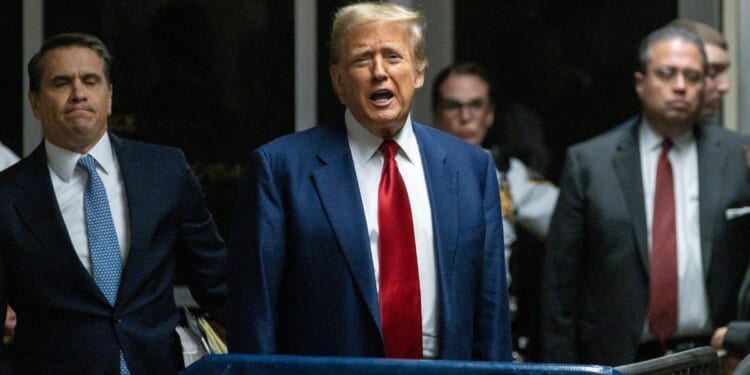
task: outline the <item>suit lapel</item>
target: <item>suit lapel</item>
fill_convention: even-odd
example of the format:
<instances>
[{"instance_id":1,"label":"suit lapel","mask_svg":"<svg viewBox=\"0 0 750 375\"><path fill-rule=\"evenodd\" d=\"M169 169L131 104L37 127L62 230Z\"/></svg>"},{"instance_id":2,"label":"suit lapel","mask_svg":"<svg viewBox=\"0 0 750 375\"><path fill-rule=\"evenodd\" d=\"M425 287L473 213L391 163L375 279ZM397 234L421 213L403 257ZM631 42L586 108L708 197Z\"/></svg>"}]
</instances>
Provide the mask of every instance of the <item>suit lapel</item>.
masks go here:
<instances>
[{"instance_id":1,"label":"suit lapel","mask_svg":"<svg viewBox=\"0 0 750 375\"><path fill-rule=\"evenodd\" d=\"M326 138L330 141L322 146L317 156L323 165L312 173L312 178L324 210L330 222L343 255L349 266L352 277L378 327L380 327L379 305L365 217L352 159L346 136L345 128L342 126L331 130L331 135Z\"/></svg>"},{"instance_id":2,"label":"suit lapel","mask_svg":"<svg viewBox=\"0 0 750 375\"><path fill-rule=\"evenodd\" d=\"M153 200L157 186L153 180L143 178L151 174L143 169L153 167L142 163L139 153L132 149L132 143L110 134L111 143L117 158L123 180L129 214L130 234L130 244L127 257L124 264L118 293L117 304L122 304L130 296L135 295L135 288L138 275L137 270L145 268L138 265L145 258L143 253L148 247L148 239L151 234L152 225L149 225L148 218L138 214L148 209Z\"/></svg>"},{"instance_id":3,"label":"suit lapel","mask_svg":"<svg viewBox=\"0 0 750 375\"><path fill-rule=\"evenodd\" d=\"M717 221L716 213L723 214L723 210L717 210L721 196L720 184L713 183L722 181L723 171L726 166L726 153L722 152L720 140L711 136L710 129L698 126L695 131L698 160L699 202L700 238L704 275L709 274L714 234L714 226Z\"/></svg>"},{"instance_id":4,"label":"suit lapel","mask_svg":"<svg viewBox=\"0 0 750 375\"><path fill-rule=\"evenodd\" d=\"M16 210L29 229L40 241L52 259L60 265L60 270L69 274L71 280L102 300L104 303L108 303L91 276L82 265L72 244L59 207L50 178L43 142L26 160L28 166L18 180L18 186L26 196L16 202Z\"/></svg>"},{"instance_id":5,"label":"suit lapel","mask_svg":"<svg viewBox=\"0 0 750 375\"><path fill-rule=\"evenodd\" d=\"M447 293L449 285L453 285L451 278L457 243L459 212L458 182L459 172L449 163L446 150L437 142L421 124L413 123L414 132L419 144L432 215L433 231L437 272L439 280L440 311L445 322L451 322L450 312L445 306L453 306L452 293Z\"/></svg>"},{"instance_id":6,"label":"suit lapel","mask_svg":"<svg viewBox=\"0 0 750 375\"><path fill-rule=\"evenodd\" d=\"M642 181L640 155L638 140L638 132L640 117L636 117L625 126L629 127L618 144L613 159L613 165L623 192L626 204L629 209L639 255L644 269L649 272L649 261L647 231L647 219L645 211L643 185Z\"/></svg>"}]
</instances>

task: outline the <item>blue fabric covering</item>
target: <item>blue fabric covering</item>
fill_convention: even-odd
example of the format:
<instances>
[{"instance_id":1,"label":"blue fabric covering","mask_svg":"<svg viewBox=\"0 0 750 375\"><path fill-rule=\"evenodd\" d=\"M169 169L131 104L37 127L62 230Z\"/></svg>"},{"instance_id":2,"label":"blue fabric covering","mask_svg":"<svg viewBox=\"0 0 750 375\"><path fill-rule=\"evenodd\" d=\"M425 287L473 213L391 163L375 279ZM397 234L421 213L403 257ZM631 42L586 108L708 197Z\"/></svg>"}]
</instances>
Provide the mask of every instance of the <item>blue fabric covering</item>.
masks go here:
<instances>
[{"instance_id":1,"label":"blue fabric covering","mask_svg":"<svg viewBox=\"0 0 750 375\"><path fill-rule=\"evenodd\" d=\"M458 374L463 375L486 374L543 375L613 374L612 375L622 374L610 367L589 365L525 364L490 362L437 360L398 360L375 358L312 357L284 355L208 355L187 368L180 374L187 375L206 375L219 374L226 375L243 374L264 375L268 374L279 375L355 374L364 375L409 375L413 374L428 375L449 375Z\"/></svg>"}]
</instances>

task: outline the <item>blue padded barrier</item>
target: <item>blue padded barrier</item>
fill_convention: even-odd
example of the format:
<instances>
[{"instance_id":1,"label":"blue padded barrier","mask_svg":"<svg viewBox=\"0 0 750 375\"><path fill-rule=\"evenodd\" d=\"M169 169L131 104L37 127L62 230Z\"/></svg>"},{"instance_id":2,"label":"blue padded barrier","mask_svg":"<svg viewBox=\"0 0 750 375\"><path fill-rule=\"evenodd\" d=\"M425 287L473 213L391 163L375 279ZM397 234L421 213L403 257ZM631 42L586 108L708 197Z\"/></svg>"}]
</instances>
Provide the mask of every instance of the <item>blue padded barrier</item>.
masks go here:
<instances>
[{"instance_id":1,"label":"blue padded barrier","mask_svg":"<svg viewBox=\"0 0 750 375\"><path fill-rule=\"evenodd\" d=\"M184 375L295 375L347 374L362 375L485 375L489 374L504 375L572 375L588 374L623 375L611 367L590 365L524 364L492 362L439 360L398 360L375 358L315 357L307 356L277 355L250 355L230 354L228 355L210 355L204 357L180 373Z\"/></svg>"}]
</instances>

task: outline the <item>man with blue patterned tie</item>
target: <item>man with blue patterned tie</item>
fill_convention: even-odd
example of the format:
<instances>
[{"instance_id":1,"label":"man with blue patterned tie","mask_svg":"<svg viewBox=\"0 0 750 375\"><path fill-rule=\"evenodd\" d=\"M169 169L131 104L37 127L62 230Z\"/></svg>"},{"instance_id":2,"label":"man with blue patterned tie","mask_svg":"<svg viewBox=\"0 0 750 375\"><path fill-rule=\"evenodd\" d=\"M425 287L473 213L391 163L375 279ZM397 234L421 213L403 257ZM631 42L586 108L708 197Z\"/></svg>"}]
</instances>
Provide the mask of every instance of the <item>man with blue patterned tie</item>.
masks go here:
<instances>
[{"instance_id":1,"label":"man with blue patterned tie","mask_svg":"<svg viewBox=\"0 0 750 375\"><path fill-rule=\"evenodd\" d=\"M18 315L13 355L14 365L18 373L175 374L181 366L181 355L175 328L178 318L172 291L175 269L179 266L194 296L218 321L223 321L226 294L224 244L205 205L202 190L179 150L122 139L107 132L112 100L110 73L111 56L99 39L85 34L62 34L49 39L29 62L30 104L43 129L45 139L30 156L0 174L0 310L10 303Z\"/></svg>"}]
</instances>

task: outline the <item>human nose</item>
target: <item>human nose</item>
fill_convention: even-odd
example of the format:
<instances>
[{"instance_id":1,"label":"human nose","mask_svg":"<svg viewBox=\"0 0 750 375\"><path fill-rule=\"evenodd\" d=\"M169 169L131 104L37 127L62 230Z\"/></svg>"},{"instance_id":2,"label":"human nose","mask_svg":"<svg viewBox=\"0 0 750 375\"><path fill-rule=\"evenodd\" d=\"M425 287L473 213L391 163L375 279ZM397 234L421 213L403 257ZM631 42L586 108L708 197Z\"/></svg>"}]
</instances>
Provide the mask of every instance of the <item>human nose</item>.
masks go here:
<instances>
[{"instance_id":1,"label":"human nose","mask_svg":"<svg viewBox=\"0 0 750 375\"><path fill-rule=\"evenodd\" d=\"M459 109L459 113L460 119L464 121L469 121L467 120L471 119L473 113L472 109L470 105L463 104Z\"/></svg>"},{"instance_id":2,"label":"human nose","mask_svg":"<svg viewBox=\"0 0 750 375\"><path fill-rule=\"evenodd\" d=\"M672 86L673 90L682 92L686 91L687 83L686 79L683 74L676 74L672 82Z\"/></svg>"},{"instance_id":3,"label":"human nose","mask_svg":"<svg viewBox=\"0 0 750 375\"><path fill-rule=\"evenodd\" d=\"M387 76L385 69L383 57L377 56L373 59L372 70L372 74L374 79L380 81L386 78Z\"/></svg>"},{"instance_id":4,"label":"human nose","mask_svg":"<svg viewBox=\"0 0 750 375\"><path fill-rule=\"evenodd\" d=\"M71 90L70 97L71 101L76 102L86 101L86 94L84 85L82 81L78 80L74 80L71 85Z\"/></svg>"},{"instance_id":5,"label":"human nose","mask_svg":"<svg viewBox=\"0 0 750 375\"><path fill-rule=\"evenodd\" d=\"M716 86L718 91L722 94L724 94L728 92L730 87L728 78L727 78L726 74L721 74L716 77Z\"/></svg>"}]
</instances>

